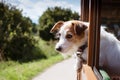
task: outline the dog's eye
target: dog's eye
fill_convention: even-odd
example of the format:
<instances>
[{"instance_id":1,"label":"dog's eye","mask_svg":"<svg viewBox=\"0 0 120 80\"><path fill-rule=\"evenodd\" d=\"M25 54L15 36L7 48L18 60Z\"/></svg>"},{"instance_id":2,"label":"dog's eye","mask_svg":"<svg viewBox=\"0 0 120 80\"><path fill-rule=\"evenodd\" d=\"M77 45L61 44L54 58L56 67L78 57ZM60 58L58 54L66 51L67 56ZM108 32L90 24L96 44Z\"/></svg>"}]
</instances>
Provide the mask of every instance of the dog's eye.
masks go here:
<instances>
[{"instance_id":1,"label":"dog's eye","mask_svg":"<svg viewBox=\"0 0 120 80\"><path fill-rule=\"evenodd\" d=\"M72 38L72 36L73 35L69 34L67 35L66 36L67 40L68 39Z\"/></svg>"}]
</instances>

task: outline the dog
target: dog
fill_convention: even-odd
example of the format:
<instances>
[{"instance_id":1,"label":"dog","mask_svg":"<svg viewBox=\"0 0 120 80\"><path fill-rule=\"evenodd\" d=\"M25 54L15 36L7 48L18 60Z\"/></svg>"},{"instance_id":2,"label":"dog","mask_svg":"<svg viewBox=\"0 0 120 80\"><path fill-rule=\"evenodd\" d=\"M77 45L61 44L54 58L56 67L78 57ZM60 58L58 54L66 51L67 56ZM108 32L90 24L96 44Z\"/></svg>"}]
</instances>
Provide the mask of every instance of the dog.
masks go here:
<instances>
[{"instance_id":1,"label":"dog","mask_svg":"<svg viewBox=\"0 0 120 80\"><path fill-rule=\"evenodd\" d=\"M77 70L82 68L82 62L87 62L87 58L88 48L87 46L89 30L89 23L87 22L80 21L76 20L72 20L70 21L58 21L53 27L50 32L53 33L55 33L57 37L59 40L55 47L56 50L63 54L76 53L77 59ZM104 27L101 27L100 40L100 51L99 66L105 68L103 69L107 69L105 70L110 72L108 73L113 73L120 74L120 61L119 63L120 59L120 41L118 41L114 35L110 33L106 32Z\"/></svg>"}]
</instances>

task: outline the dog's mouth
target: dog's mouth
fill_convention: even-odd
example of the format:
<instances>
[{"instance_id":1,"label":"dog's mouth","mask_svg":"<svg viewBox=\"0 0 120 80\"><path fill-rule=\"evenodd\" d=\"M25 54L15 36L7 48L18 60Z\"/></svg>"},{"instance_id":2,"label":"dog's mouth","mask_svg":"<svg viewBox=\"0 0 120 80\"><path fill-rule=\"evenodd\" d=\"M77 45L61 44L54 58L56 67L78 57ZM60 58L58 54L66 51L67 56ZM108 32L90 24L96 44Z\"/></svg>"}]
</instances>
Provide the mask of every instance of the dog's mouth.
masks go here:
<instances>
[{"instance_id":1,"label":"dog's mouth","mask_svg":"<svg viewBox=\"0 0 120 80\"><path fill-rule=\"evenodd\" d=\"M58 52L65 54L74 53L75 52L73 48L69 49L63 49L60 51ZM58 50L57 49L57 51L58 51Z\"/></svg>"},{"instance_id":2,"label":"dog's mouth","mask_svg":"<svg viewBox=\"0 0 120 80\"><path fill-rule=\"evenodd\" d=\"M57 51L63 54L72 54L78 49L76 49L73 47L69 47L71 46L67 47L56 47L56 51Z\"/></svg>"}]
</instances>

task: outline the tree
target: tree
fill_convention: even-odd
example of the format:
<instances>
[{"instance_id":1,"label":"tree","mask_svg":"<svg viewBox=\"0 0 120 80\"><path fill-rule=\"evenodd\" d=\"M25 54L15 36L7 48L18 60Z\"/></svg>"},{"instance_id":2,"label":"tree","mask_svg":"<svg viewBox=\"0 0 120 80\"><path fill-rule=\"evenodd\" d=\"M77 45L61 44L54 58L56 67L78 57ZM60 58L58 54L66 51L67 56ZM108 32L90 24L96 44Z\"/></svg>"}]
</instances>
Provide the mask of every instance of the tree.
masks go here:
<instances>
[{"instance_id":1,"label":"tree","mask_svg":"<svg viewBox=\"0 0 120 80\"><path fill-rule=\"evenodd\" d=\"M7 4L4 2L0 2L0 53L2 56L3 57L6 59L9 59L7 58L14 60L22 61L23 60L30 60L34 57L39 55L35 55L33 51L36 48L35 43L36 42L32 35L31 36L33 24L30 18L28 17L24 17L22 14L22 10L17 9L16 7L9 4ZM42 54L40 54L39 57L44 56L42 57L46 57Z\"/></svg>"},{"instance_id":2,"label":"tree","mask_svg":"<svg viewBox=\"0 0 120 80\"><path fill-rule=\"evenodd\" d=\"M79 18L79 14L77 12L73 12L69 9L65 9L60 7L56 7L54 8L48 8L39 19L39 23L40 29L39 34L41 38L48 41L48 40L53 39L54 39L53 35L49 33L50 30L56 22L62 20L62 21L73 20L73 19L78 20Z\"/></svg>"}]
</instances>

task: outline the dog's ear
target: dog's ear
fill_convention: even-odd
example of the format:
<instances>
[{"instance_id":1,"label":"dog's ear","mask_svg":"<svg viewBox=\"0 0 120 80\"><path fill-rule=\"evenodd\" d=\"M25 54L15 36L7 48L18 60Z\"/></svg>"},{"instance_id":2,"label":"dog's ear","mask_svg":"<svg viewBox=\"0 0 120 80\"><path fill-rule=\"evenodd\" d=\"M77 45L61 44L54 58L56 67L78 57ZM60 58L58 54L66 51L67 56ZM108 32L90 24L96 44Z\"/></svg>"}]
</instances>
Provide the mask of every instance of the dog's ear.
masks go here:
<instances>
[{"instance_id":1,"label":"dog's ear","mask_svg":"<svg viewBox=\"0 0 120 80\"><path fill-rule=\"evenodd\" d=\"M50 31L50 33L57 33L62 25L64 24L64 21L58 21L53 27Z\"/></svg>"},{"instance_id":2,"label":"dog's ear","mask_svg":"<svg viewBox=\"0 0 120 80\"><path fill-rule=\"evenodd\" d=\"M84 32L87 28L87 26L81 23L77 24L72 23L73 27L74 25L74 30L75 34L79 35Z\"/></svg>"}]
</instances>

